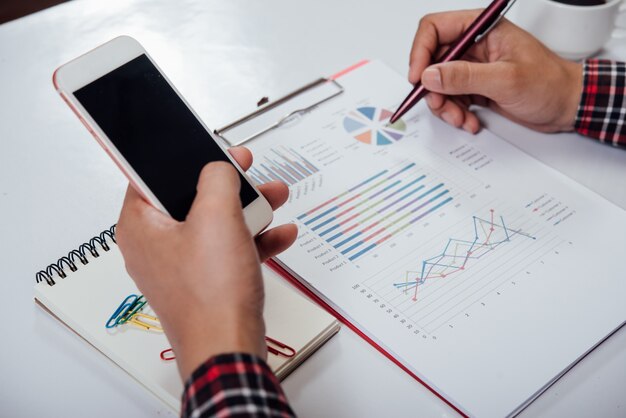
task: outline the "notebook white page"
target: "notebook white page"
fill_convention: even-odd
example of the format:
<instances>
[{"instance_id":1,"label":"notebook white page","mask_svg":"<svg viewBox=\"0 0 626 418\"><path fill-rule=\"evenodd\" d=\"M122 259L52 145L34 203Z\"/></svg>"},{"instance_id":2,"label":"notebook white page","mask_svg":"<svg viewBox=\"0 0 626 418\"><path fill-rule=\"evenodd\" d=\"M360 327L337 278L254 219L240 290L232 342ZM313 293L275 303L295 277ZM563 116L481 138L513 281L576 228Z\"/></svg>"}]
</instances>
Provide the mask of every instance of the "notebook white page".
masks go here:
<instances>
[{"instance_id":1,"label":"notebook white page","mask_svg":"<svg viewBox=\"0 0 626 418\"><path fill-rule=\"evenodd\" d=\"M405 78L379 62L370 62L338 78L346 92L300 118L249 143L256 159L249 173L257 183L279 178L291 185L291 200L276 213L275 223L294 222L300 227L298 241L277 259L300 280L411 369L430 386L470 416L499 417L517 412L578 359L624 323L626 316L626 281L621 273L626 240L626 212L485 130L474 136L447 126L432 116L423 102L411 111L397 125L387 126L388 117L411 89Z\"/></svg>"},{"instance_id":2,"label":"notebook white page","mask_svg":"<svg viewBox=\"0 0 626 418\"><path fill-rule=\"evenodd\" d=\"M35 298L64 323L116 363L174 410L179 411L183 387L174 361L164 361L159 357L162 351L171 347L163 333L144 330L128 324L111 329L105 328L106 322L126 296L139 293L125 269L123 259L116 244L108 252L100 251L100 257L93 259L86 265L79 265L78 271L69 274L65 280L57 278L54 287L42 282L35 286ZM339 326L332 316L300 295L272 271L263 267L266 294L264 315L266 324L266 335L285 343L297 351L298 355L291 360L268 353L268 363L279 378L283 377L337 331Z\"/></svg>"}]
</instances>

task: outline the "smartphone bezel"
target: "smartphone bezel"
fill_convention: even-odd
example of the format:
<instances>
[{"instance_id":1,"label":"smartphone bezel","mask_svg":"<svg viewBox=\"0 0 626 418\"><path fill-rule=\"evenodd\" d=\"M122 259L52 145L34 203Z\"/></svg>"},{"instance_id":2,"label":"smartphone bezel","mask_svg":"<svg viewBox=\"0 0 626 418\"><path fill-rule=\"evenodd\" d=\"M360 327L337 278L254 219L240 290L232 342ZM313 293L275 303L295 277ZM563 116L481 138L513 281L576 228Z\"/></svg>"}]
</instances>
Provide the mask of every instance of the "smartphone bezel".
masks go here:
<instances>
[{"instance_id":1,"label":"smartphone bezel","mask_svg":"<svg viewBox=\"0 0 626 418\"><path fill-rule=\"evenodd\" d=\"M225 154L230 161L254 189L259 197L243 208L245 221L252 234L256 235L266 228L272 221L273 212L269 203L215 135L205 124L165 74L138 41L128 36L120 36L86 53L59 67L53 74L53 83L57 91L96 140L124 173L134 188L151 204L163 212L169 214L162 204L116 147L74 95L74 92L139 56L145 54L151 62Z\"/></svg>"}]
</instances>

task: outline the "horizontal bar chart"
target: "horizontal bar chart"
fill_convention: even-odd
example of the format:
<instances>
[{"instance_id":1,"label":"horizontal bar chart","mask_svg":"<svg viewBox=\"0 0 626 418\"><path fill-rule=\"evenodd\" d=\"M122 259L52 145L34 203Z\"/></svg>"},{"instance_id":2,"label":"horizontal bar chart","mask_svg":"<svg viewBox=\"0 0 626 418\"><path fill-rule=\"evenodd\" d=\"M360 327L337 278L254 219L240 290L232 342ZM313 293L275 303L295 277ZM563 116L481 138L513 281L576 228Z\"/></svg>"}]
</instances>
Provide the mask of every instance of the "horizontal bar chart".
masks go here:
<instances>
[{"instance_id":1,"label":"horizontal bar chart","mask_svg":"<svg viewBox=\"0 0 626 418\"><path fill-rule=\"evenodd\" d=\"M354 261L406 230L412 225L450 203L453 198L444 183L431 178L414 163L405 163L391 169L383 170L369 177L348 190L333 197L321 204L297 217L302 224L316 234L349 260Z\"/></svg>"}]
</instances>

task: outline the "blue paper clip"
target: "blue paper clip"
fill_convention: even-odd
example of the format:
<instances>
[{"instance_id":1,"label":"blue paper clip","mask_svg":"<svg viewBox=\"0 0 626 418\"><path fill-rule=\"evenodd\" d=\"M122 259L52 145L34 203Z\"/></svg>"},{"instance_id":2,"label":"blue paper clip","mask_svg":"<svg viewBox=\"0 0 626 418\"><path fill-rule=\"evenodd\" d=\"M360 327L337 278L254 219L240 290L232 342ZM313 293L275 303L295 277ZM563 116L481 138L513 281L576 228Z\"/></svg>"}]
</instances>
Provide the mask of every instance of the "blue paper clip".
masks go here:
<instances>
[{"instance_id":1,"label":"blue paper clip","mask_svg":"<svg viewBox=\"0 0 626 418\"><path fill-rule=\"evenodd\" d=\"M130 294L132 295L127 296L124 300L118 307L113 314L106 323L106 328L110 329L116 327L118 324L118 318L123 317L135 304L139 298L139 296L134 294Z\"/></svg>"},{"instance_id":2,"label":"blue paper clip","mask_svg":"<svg viewBox=\"0 0 626 418\"><path fill-rule=\"evenodd\" d=\"M143 295L139 295L139 296L124 313L119 315L117 318L116 325L121 325L126 323L132 319L135 315L139 313L147 302L146 300L140 301L143 299Z\"/></svg>"}]
</instances>

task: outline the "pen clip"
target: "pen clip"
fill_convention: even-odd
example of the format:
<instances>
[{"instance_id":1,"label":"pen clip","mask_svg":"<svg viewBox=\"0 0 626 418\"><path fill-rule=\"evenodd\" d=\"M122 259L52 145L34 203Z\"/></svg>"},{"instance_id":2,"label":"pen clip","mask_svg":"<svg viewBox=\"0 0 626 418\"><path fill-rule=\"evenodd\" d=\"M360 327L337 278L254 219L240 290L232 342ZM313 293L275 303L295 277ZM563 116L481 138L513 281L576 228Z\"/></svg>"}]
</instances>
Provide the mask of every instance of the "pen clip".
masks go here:
<instances>
[{"instance_id":1,"label":"pen clip","mask_svg":"<svg viewBox=\"0 0 626 418\"><path fill-rule=\"evenodd\" d=\"M515 4L516 0L511 0L492 24L480 34L475 37L474 43L477 43L485 37L500 21L506 14L514 4Z\"/></svg>"},{"instance_id":2,"label":"pen clip","mask_svg":"<svg viewBox=\"0 0 626 418\"><path fill-rule=\"evenodd\" d=\"M272 338L266 336L265 339L267 346L267 350L272 354L285 357L290 358L296 355L296 350L289 346L283 343Z\"/></svg>"}]
</instances>

